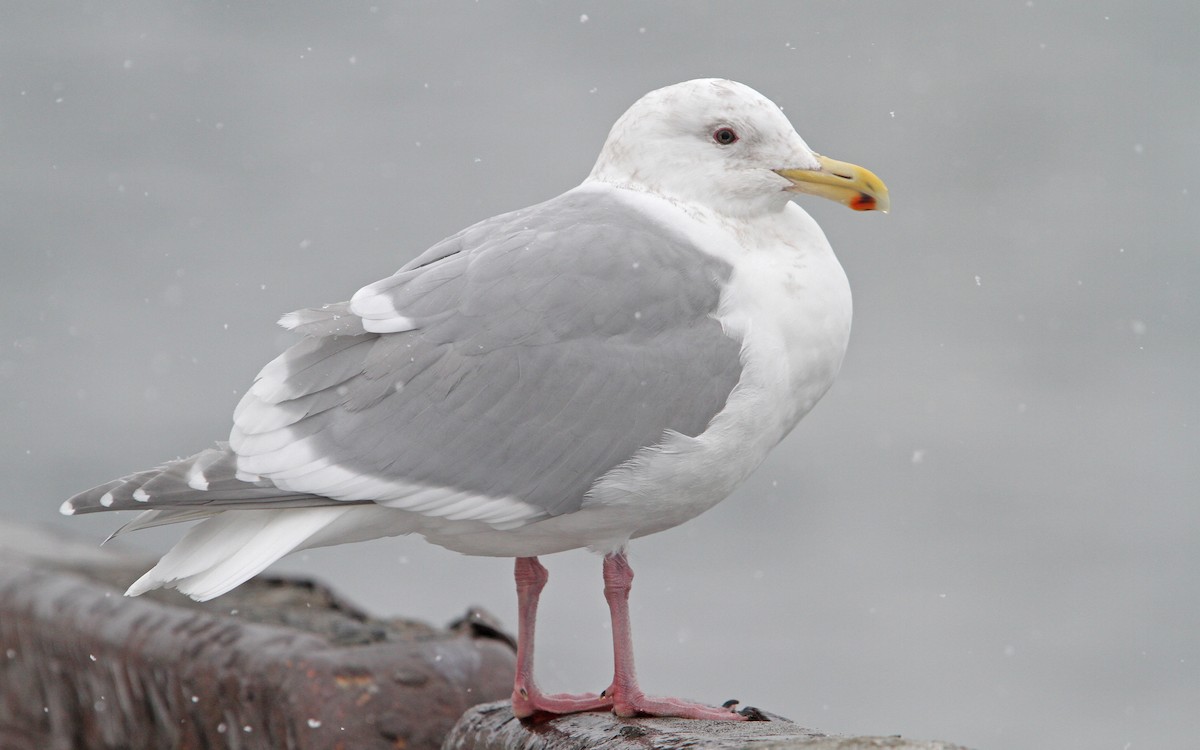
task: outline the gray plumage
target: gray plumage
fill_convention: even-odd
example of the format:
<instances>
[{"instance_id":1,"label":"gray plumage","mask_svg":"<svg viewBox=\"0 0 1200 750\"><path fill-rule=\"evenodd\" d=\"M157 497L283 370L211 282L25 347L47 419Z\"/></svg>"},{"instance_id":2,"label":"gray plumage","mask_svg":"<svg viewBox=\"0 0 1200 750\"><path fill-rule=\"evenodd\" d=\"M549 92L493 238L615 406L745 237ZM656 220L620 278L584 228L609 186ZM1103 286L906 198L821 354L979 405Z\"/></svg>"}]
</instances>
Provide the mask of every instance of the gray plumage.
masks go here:
<instances>
[{"instance_id":1,"label":"gray plumage","mask_svg":"<svg viewBox=\"0 0 1200 750\"><path fill-rule=\"evenodd\" d=\"M266 367L238 409L230 443L78 494L65 507L78 513L115 509L162 510L140 520L139 527L196 517L192 509L299 507L379 500L403 509L406 499L372 497L373 480L449 489L470 496L519 499L545 517L577 511L593 482L643 448L658 443L668 429L695 437L721 409L741 375L740 342L723 333L715 315L729 267L610 195L574 191L542 204L483 221L435 245L392 277L370 286L370 299L293 312L282 322L307 336ZM357 304L371 317L391 317L395 332L371 334L351 308ZM321 468L343 468L360 480L322 485Z\"/></svg>"}]
</instances>

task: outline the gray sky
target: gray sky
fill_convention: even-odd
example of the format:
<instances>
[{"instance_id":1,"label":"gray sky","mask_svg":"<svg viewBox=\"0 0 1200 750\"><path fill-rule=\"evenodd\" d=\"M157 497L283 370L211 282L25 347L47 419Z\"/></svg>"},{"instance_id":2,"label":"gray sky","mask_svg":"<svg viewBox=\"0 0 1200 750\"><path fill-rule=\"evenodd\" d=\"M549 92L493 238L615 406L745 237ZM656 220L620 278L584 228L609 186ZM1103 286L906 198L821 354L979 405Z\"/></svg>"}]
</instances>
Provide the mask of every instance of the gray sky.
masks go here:
<instances>
[{"instance_id":1,"label":"gray sky","mask_svg":"<svg viewBox=\"0 0 1200 750\"><path fill-rule=\"evenodd\" d=\"M556 195L584 178L613 120L645 90L701 75L737 78L776 100L815 150L872 168L890 185L891 215L858 215L831 203L802 201L829 234L855 289L855 329L843 374L829 395L733 498L691 524L633 544L635 635L644 687L713 702L735 697L824 730L943 738L982 748L1187 748L1200 730L1200 528L1197 383L1200 257L1192 180L1200 164L1200 4L1108 2L880 3L660 3L26 3L7 6L0 34L0 371L2 518L49 524L101 540L118 518L59 519L57 505L75 491L224 439L239 392L288 339L272 322L289 309L343 299L467 223ZM445 622L475 602L516 623L508 561L465 558L404 538L289 557L280 569L319 576L374 611ZM609 643L597 558L573 552L552 557L539 643L543 680L550 689L599 689L609 680ZM128 543L161 552L176 534L151 531Z\"/></svg>"}]
</instances>

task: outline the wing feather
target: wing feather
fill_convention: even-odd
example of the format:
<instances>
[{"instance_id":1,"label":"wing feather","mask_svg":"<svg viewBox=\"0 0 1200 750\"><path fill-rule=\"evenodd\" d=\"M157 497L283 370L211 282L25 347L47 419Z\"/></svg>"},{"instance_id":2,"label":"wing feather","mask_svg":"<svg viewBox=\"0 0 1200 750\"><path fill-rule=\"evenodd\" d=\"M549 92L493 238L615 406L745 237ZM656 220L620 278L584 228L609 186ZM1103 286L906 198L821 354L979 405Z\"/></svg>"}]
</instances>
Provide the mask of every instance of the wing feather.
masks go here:
<instances>
[{"instance_id":1,"label":"wing feather","mask_svg":"<svg viewBox=\"0 0 1200 750\"><path fill-rule=\"evenodd\" d=\"M724 334L714 317L728 268L613 200L597 206L598 198L568 194L541 206L486 221L449 239L391 277L365 287L353 296L348 310L364 319L367 330L397 330L393 333L370 333L323 348L319 342L281 356L264 376L272 379L270 394L294 394L290 400L253 402L237 416L237 429L270 434L271 458L247 451L239 463L244 470L299 490L361 500L359 493L392 492L395 496L366 498L424 513L470 518L472 502L482 515L490 498L518 499L549 515L574 511L594 480L670 430L696 436L720 409L740 376L739 342ZM399 485L447 489L443 493L393 491ZM320 386L328 399L314 407L306 390ZM398 331L397 318L415 325Z\"/></svg>"},{"instance_id":2,"label":"wing feather","mask_svg":"<svg viewBox=\"0 0 1200 750\"><path fill-rule=\"evenodd\" d=\"M238 405L228 445L94 488L67 502L66 512L130 507L159 513L136 518L131 527L156 525L238 507L262 509L370 503L459 520L478 520L502 528L575 511L596 479L670 433L697 436L722 408L741 375L740 342L724 332L715 317L728 267L609 195L572 191L544 204L484 221L438 244L390 277L361 288L350 301L285 315L283 324L307 336L266 365ZM273 534L248 522L236 527L245 535ZM256 558L229 567L239 575L262 562ZM279 538L302 537L307 528L297 524ZM217 575L203 591L214 591L230 579Z\"/></svg>"}]
</instances>

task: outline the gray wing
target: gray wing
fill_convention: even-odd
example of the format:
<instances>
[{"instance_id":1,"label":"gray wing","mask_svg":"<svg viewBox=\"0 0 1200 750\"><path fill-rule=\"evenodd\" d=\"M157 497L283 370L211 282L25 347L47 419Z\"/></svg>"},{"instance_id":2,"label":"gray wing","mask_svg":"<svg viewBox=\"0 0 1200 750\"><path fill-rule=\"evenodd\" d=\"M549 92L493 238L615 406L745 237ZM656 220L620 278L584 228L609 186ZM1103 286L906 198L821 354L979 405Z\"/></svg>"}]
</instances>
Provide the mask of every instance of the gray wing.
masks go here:
<instances>
[{"instance_id":1,"label":"gray wing","mask_svg":"<svg viewBox=\"0 0 1200 750\"><path fill-rule=\"evenodd\" d=\"M266 366L237 409L230 444L236 457L237 479L255 490L253 504L262 507L261 487L275 486L282 507L320 496L339 501L369 501L450 518L470 518L502 526L577 510L593 481L672 430L694 437L722 407L741 374L740 343L726 335L714 316L729 267L610 196L576 191L531 208L486 220L436 245L393 276L362 289L351 302L291 314L283 323L310 336ZM203 485L204 477L191 471L191 485Z\"/></svg>"}]
</instances>

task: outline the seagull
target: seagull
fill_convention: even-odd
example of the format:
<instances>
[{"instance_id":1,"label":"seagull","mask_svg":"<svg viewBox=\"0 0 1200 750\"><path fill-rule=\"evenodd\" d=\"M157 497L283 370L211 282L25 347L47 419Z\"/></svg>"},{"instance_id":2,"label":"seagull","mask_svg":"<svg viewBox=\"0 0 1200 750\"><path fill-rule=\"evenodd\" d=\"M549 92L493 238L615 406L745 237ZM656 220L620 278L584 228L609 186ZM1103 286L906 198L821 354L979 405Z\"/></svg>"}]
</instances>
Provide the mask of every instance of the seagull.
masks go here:
<instances>
[{"instance_id":1,"label":"seagull","mask_svg":"<svg viewBox=\"0 0 1200 750\"><path fill-rule=\"evenodd\" d=\"M279 323L304 337L263 368L236 408L228 442L98 486L66 500L60 512L142 511L118 532L199 520L126 594L168 586L200 601L226 593L292 551L410 533L464 554L515 558L519 641L511 706L519 718L607 709L619 715L745 720L745 711L644 694L636 678L628 604L633 574L626 554L630 540L678 526L725 499L830 388L844 358L851 325L851 293L846 276L817 222L791 200L799 193L829 198L857 210L888 210L888 189L871 171L819 155L808 147L776 104L746 85L723 79L695 79L645 94L617 120L585 181L546 202L483 220L441 241L385 279L366 285L344 302L290 312ZM578 547L601 554L604 592L612 617L614 677L602 693L547 694L533 680L536 609L549 575L538 557Z\"/></svg>"}]
</instances>

